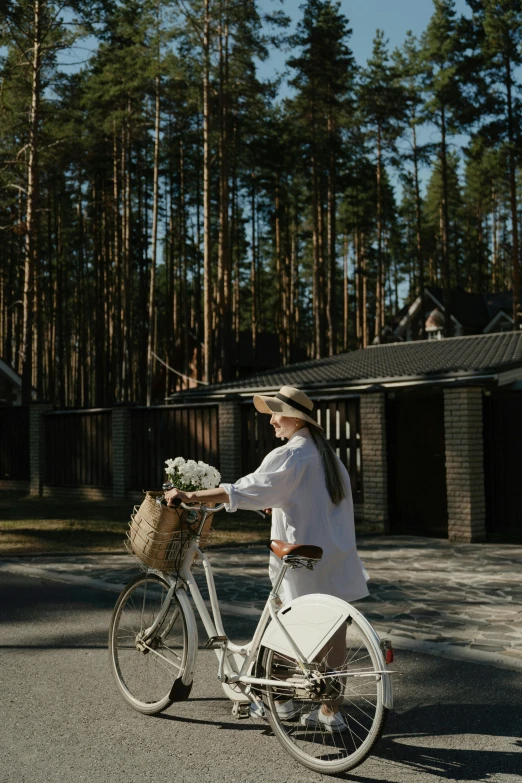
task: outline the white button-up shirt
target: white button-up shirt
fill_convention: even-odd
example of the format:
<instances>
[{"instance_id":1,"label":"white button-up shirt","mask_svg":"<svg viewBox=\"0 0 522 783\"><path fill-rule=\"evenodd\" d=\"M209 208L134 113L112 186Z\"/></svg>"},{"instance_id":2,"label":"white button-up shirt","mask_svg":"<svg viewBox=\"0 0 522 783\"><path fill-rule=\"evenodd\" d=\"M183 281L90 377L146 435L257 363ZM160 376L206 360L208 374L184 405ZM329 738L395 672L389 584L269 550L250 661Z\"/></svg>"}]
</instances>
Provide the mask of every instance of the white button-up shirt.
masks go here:
<instances>
[{"instance_id":1,"label":"white button-up shirt","mask_svg":"<svg viewBox=\"0 0 522 783\"><path fill-rule=\"evenodd\" d=\"M340 459L339 464L346 488L346 497L337 505L333 504L328 493L320 456L308 428L301 428L283 445L270 452L256 471L240 479L234 484L221 483L230 499L225 508L232 513L238 509L253 510L272 508L271 538L293 543L320 546L323 550L323 558L310 570L304 568L288 569L282 586L281 597L285 603L301 595L312 593L326 593L350 602L367 596L366 574L356 549L353 506L349 476ZM274 583L282 562L271 552L269 567L270 578Z\"/></svg>"}]
</instances>

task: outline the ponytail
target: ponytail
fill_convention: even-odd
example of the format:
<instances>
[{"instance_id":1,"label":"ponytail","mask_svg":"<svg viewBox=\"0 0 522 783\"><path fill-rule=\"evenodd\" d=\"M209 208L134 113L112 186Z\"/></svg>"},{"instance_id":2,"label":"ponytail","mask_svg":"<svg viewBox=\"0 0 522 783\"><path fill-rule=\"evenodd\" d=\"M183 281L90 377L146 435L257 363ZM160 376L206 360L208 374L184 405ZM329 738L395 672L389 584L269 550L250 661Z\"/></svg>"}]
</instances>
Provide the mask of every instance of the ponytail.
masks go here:
<instances>
[{"instance_id":1,"label":"ponytail","mask_svg":"<svg viewBox=\"0 0 522 783\"><path fill-rule=\"evenodd\" d=\"M323 467L327 489L331 500L334 505L338 505L347 495L345 483L339 464L338 458L333 449L321 430L312 425L308 427L319 453Z\"/></svg>"}]
</instances>

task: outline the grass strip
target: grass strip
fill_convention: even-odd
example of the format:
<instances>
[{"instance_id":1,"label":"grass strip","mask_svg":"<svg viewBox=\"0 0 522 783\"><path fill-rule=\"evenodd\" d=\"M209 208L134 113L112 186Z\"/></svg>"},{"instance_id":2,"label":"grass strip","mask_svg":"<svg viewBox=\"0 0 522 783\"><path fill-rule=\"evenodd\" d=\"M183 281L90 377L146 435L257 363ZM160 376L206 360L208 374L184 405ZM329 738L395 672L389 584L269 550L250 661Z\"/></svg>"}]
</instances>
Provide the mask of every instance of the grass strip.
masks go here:
<instances>
[{"instance_id":1,"label":"grass strip","mask_svg":"<svg viewBox=\"0 0 522 783\"><path fill-rule=\"evenodd\" d=\"M0 556L55 553L81 553L103 551L125 552L123 543L133 505L132 501L74 501L51 498L31 498L5 497L0 500ZM212 546L250 545L263 543L268 539L270 531L270 519L263 519L252 512L237 512L229 515L224 510L214 517L214 530Z\"/></svg>"}]
</instances>

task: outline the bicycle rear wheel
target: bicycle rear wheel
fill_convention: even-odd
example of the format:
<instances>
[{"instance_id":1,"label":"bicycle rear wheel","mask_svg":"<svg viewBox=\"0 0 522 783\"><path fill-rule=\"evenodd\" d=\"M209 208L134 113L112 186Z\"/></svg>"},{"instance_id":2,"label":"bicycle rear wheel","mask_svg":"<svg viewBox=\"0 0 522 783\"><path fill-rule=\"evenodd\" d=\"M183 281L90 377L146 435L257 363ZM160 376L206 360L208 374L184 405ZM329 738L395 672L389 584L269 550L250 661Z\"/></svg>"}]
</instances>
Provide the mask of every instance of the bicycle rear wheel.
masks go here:
<instances>
[{"instance_id":1,"label":"bicycle rear wheel","mask_svg":"<svg viewBox=\"0 0 522 783\"><path fill-rule=\"evenodd\" d=\"M169 589L168 581L156 574L141 574L128 584L119 596L112 617L109 635L109 654L111 669L117 685L124 699L135 709L145 714L157 714L174 702L171 692L174 681L183 675L187 660L188 645L187 626L182 608L175 594L163 622L151 637L144 633L153 623L163 605Z\"/></svg>"},{"instance_id":2,"label":"bicycle rear wheel","mask_svg":"<svg viewBox=\"0 0 522 783\"><path fill-rule=\"evenodd\" d=\"M383 703L383 689L381 675L372 673L382 670L385 662L376 655L365 631L356 617L350 617L337 634L336 651L336 663L332 665L331 658L334 651L330 648L323 651L312 668L317 672L320 694L304 699L302 689L291 691L287 688L267 687L263 697L267 715L274 733L285 748L296 760L311 770L325 774L334 774L352 769L364 761L380 737L384 727L387 711ZM305 681L296 660L269 650L264 651L264 668L266 678L284 681L292 678L292 682ZM325 717L324 705L330 708L330 714L335 714L334 726Z\"/></svg>"}]
</instances>

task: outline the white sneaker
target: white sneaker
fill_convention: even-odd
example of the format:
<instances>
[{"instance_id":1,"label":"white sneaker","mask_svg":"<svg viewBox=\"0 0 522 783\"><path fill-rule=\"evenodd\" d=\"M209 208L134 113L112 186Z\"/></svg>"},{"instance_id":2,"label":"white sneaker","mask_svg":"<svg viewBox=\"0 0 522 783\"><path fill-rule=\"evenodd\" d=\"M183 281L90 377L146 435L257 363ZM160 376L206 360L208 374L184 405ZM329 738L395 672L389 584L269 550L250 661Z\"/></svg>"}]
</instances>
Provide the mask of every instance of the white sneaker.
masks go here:
<instances>
[{"instance_id":1,"label":"white sneaker","mask_svg":"<svg viewBox=\"0 0 522 783\"><path fill-rule=\"evenodd\" d=\"M292 700L285 701L287 702L277 701L275 702L277 714L280 718L288 720L294 717L298 714L300 707L296 706ZM250 716L255 718L267 720L266 713L262 702L252 702L250 706Z\"/></svg>"},{"instance_id":2,"label":"white sneaker","mask_svg":"<svg viewBox=\"0 0 522 783\"><path fill-rule=\"evenodd\" d=\"M263 703L260 701L258 702L252 702L250 705L250 717L265 720L267 720L266 714L265 712Z\"/></svg>"},{"instance_id":3,"label":"white sneaker","mask_svg":"<svg viewBox=\"0 0 522 783\"><path fill-rule=\"evenodd\" d=\"M300 722L308 728L321 728L330 733L340 733L348 730L348 728L344 722L339 712L334 715L328 715L322 712L323 711L319 708L312 711L308 715L303 715Z\"/></svg>"},{"instance_id":4,"label":"white sneaker","mask_svg":"<svg viewBox=\"0 0 522 783\"><path fill-rule=\"evenodd\" d=\"M290 719L296 716L299 712L301 708L294 703L293 700L289 700L285 702L280 701L276 701L275 703L278 716L283 719Z\"/></svg>"}]
</instances>

